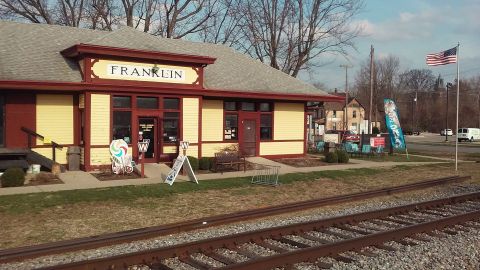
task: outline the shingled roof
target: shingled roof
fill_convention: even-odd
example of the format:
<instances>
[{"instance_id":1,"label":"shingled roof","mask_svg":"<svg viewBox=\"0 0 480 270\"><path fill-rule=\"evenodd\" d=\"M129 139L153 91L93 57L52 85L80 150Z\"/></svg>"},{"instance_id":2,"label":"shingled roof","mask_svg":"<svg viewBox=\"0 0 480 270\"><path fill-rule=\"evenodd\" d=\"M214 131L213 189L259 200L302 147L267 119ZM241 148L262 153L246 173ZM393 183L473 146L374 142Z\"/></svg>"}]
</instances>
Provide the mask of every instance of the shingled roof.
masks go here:
<instances>
[{"instance_id":1,"label":"shingled roof","mask_svg":"<svg viewBox=\"0 0 480 270\"><path fill-rule=\"evenodd\" d=\"M283 94L297 94L317 96L332 96L325 92L262 63L232 49L232 48L220 45L157 37L128 27L122 27L112 32L42 24L32 24L4 21L0 21L0 80L60 81L65 82L81 82L82 78L76 62L61 55L61 51L79 43L114 47L213 57L217 59L214 64L208 65L205 70L204 81L204 88L230 91L259 92Z\"/></svg>"}]
</instances>

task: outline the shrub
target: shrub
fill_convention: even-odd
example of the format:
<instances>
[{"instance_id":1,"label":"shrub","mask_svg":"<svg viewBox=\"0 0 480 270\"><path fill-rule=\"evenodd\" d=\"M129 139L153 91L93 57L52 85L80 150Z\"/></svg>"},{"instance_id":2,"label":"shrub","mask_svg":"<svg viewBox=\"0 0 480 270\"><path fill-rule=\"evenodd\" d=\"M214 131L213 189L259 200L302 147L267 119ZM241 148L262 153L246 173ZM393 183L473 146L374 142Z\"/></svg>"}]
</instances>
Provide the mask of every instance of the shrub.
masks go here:
<instances>
[{"instance_id":1,"label":"shrub","mask_svg":"<svg viewBox=\"0 0 480 270\"><path fill-rule=\"evenodd\" d=\"M349 161L349 156L347 152L343 150L337 150L336 153L338 157L338 162L341 163L348 163Z\"/></svg>"},{"instance_id":2,"label":"shrub","mask_svg":"<svg viewBox=\"0 0 480 270\"><path fill-rule=\"evenodd\" d=\"M372 134L380 134L380 132L379 128L375 126L375 127L372 128Z\"/></svg>"},{"instance_id":3,"label":"shrub","mask_svg":"<svg viewBox=\"0 0 480 270\"><path fill-rule=\"evenodd\" d=\"M203 157L199 159L199 168L202 170L209 170L211 167L211 158L207 157Z\"/></svg>"},{"instance_id":4,"label":"shrub","mask_svg":"<svg viewBox=\"0 0 480 270\"><path fill-rule=\"evenodd\" d=\"M337 153L333 152L329 152L327 153L326 153L325 157L325 161L328 163L338 163L338 157Z\"/></svg>"},{"instance_id":5,"label":"shrub","mask_svg":"<svg viewBox=\"0 0 480 270\"><path fill-rule=\"evenodd\" d=\"M4 187L14 187L23 186L25 181L25 176L24 171L20 168L10 168L5 171L5 172L1 177L1 186Z\"/></svg>"},{"instance_id":6,"label":"shrub","mask_svg":"<svg viewBox=\"0 0 480 270\"><path fill-rule=\"evenodd\" d=\"M197 171L199 167L199 160L195 157L191 156L187 156L188 159L190 163L193 170L193 171Z\"/></svg>"}]
</instances>

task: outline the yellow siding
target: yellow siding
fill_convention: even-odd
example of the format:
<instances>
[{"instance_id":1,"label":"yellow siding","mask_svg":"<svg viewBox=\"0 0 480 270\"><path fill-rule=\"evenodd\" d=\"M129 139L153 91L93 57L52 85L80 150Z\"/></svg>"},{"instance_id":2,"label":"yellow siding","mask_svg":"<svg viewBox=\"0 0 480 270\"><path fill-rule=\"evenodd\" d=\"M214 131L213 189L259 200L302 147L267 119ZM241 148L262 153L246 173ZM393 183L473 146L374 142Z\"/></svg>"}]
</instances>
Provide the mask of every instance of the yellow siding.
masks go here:
<instances>
[{"instance_id":1,"label":"yellow siding","mask_svg":"<svg viewBox=\"0 0 480 270\"><path fill-rule=\"evenodd\" d=\"M183 98L183 140L192 143L198 143L199 123L199 98Z\"/></svg>"},{"instance_id":2,"label":"yellow siding","mask_svg":"<svg viewBox=\"0 0 480 270\"><path fill-rule=\"evenodd\" d=\"M63 149L62 150L56 149L55 156L56 154L56 162L62 164L67 164L67 155L66 155L68 147L63 147ZM52 149L50 148L32 148L32 150L50 159L52 159Z\"/></svg>"},{"instance_id":3,"label":"yellow siding","mask_svg":"<svg viewBox=\"0 0 480 270\"><path fill-rule=\"evenodd\" d=\"M304 142L300 141L301 142L261 142L260 145L260 155L277 155L298 154L303 154L304 152Z\"/></svg>"},{"instance_id":4,"label":"yellow siding","mask_svg":"<svg viewBox=\"0 0 480 270\"><path fill-rule=\"evenodd\" d=\"M304 121L305 116L304 111L304 103L275 103L274 110L274 140L304 140Z\"/></svg>"},{"instance_id":5,"label":"yellow siding","mask_svg":"<svg viewBox=\"0 0 480 270\"><path fill-rule=\"evenodd\" d=\"M91 94L91 145L110 145L110 95L95 94Z\"/></svg>"},{"instance_id":6,"label":"yellow siding","mask_svg":"<svg viewBox=\"0 0 480 270\"><path fill-rule=\"evenodd\" d=\"M203 100L202 107L202 141L223 141L223 100ZM203 149L202 154L203 156Z\"/></svg>"},{"instance_id":7,"label":"yellow siding","mask_svg":"<svg viewBox=\"0 0 480 270\"><path fill-rule=\"evenodd\" d=\"M198 158L198 146L194 145L196 146L189 146L189 148L187 150L187 156L192 156Z\"/></svg>"},{"instance_id":8,"label":"yellow siding","mask_svg":"<svg viewBox=\"0 0 480 270\"><path fill-rule=\"evenodd\" d=\"M175 146L164 146L163 149L163 154L172 154L177 153L177 147Z\"/></svg>"},{"instance_id":9,"label":"yellow siding","mask_svg":"<svg viewBox=\"0 0 480 270\"><path fill-rule=\"evenodd\" d=\"M45 95L37 95L36 108L36 132L46 137L46 139L52 140L60 144L73 144L74 131L73 110L73 95ZM43 145L43 140L37 140L37 145Z\"/></svg>"},{"instance_id":10,"label":"yellow siding","mask_svg":"<svg viewBox=\"0 0 480 270\"><path fill-rule=\"evenodd\" d=\"M91 165L109 165L111 164L109 148L91 148L90 151L90 157Z\"/></svg>"},{"instance_id":11,"label":"yellow siding","mask_svg":"<svg viewBox=\"0 0 480 270\"><path fill-rule=\"evenodd\" d=\"M234 145L238 145L239 144L231 143L203 143L202 146L202 157L214 157L214 154L221 151L222 150L227 147Z\"/></svg>"}]
</instances>

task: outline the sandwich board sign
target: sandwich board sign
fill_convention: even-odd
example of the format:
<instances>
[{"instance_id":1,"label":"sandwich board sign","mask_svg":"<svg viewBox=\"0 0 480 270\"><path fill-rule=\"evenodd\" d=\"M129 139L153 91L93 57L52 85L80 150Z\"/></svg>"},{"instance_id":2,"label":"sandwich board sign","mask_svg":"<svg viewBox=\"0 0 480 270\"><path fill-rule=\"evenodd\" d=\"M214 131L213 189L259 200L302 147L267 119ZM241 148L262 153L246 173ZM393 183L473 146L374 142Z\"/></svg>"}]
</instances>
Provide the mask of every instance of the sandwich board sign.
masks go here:
<instances>
[{"instance_id":1,"label":"sandwich board sign","mask_svg":"<svg viewBox=\"0 0 480 270\"><path fill-rule=\"evenodd\" d=\"M186 172L189 180L198 184L198 181L196 177L189 161L186 155L180 154L179 155L173 165L171 170L168 174L165 180L165 182L169 184L169 185L173 185L174 182L179 173L181 168L183 167L184 171ZM188 148L188 142L186 142L185 141L186 147L183 147L182 143L185 143L181 142L182 149Z\"/></svg>"}]
</instances>

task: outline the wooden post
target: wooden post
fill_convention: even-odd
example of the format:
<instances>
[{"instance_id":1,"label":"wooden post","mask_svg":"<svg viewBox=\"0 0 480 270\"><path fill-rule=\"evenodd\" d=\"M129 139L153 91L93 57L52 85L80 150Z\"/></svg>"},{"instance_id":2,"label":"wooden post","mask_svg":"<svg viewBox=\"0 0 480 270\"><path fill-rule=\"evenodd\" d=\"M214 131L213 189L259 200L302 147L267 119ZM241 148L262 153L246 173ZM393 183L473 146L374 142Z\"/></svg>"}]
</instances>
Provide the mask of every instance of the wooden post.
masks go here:
<instances>
[{"instance_id":1,"label":"wooden post","mask_svg":"<svg viewBox=\"0 0 480 270\"><path fill-rule=\"evenodd\" d=\"M142 152L140 153L141 165L141 178L145 178L144 171L144 153Z\"/></svg>"}]
</instances>

